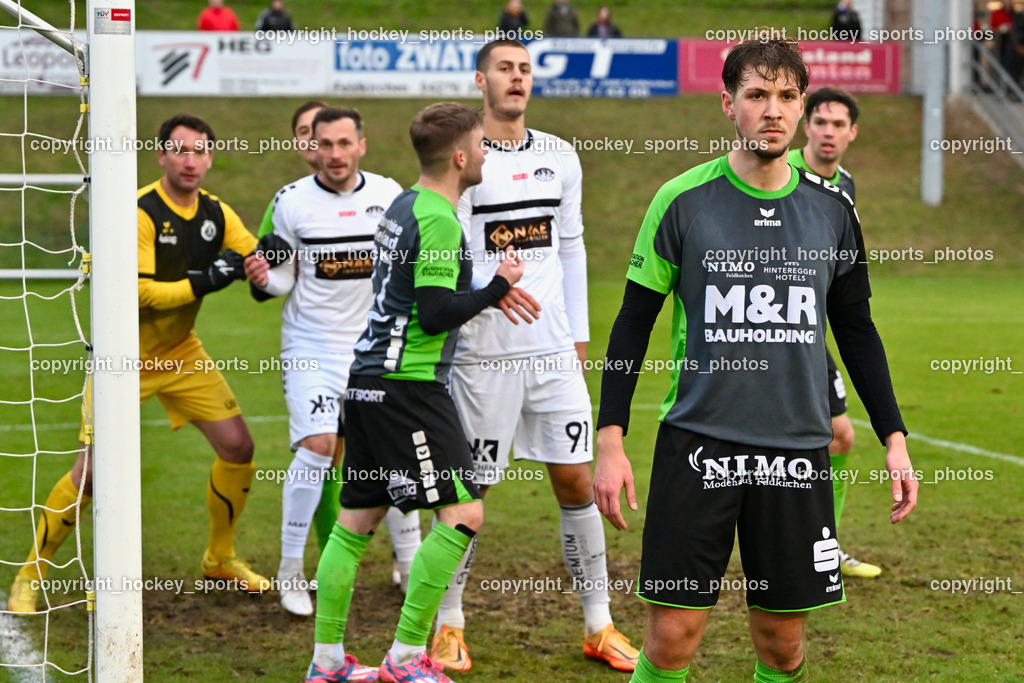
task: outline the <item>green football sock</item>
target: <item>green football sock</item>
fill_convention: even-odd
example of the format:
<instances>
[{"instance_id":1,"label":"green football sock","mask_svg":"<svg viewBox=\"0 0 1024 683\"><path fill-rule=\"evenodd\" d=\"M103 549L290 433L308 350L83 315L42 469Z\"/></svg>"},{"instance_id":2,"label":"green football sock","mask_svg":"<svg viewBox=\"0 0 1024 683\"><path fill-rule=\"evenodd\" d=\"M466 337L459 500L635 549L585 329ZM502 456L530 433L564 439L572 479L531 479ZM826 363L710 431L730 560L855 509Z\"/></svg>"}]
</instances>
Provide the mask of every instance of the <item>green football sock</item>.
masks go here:
<instances>
[{"instance_id":1,"label":"green football sock","mask_svg":"<svg viewBox=\"0 0 1024 683\"><path fill-rule=\"evenodd\" d=\"M838 474L845 470L847 462L849 458L849 454L834 454L830 456L831 460L831 466L834 473L833 478L834 511L836 526L838 528L842 514L846 495L848 489L849 481Z\"/></svg>"},{"instance_id":2,"label":"green football sock","mask_svg":"<svg viewBox=\"0 0 1024 683\"><path fill-rule=\"evenodd\" d=\"M399 642L411 645L426 645L431 624L449 583L457 568L473 536L438 522L424 538L413 560L410 572L408 587L395 637Z\"/></svg>"},{"instance_id":3,"label":"green football sock","mask_svg":"<svg viewBox=\"0 0 1024 683\"><path fill-rule=\"evenodd\" d=\"M348 613L352 598L357 568L371 536L357 534L336 523L326 547L321 556L317 571L317 597L314 639L316 643L338 643L343 641Z\"/></svg>"},{"instance_id":4,"label":"green football sock","mask_svg":"<svg viewBox=\"0 0 1024 683\"><path fill-rule=\"evenodd\" d=\"M339 498L341 485L336 468L330 468L324 480L320 501L314 515L314 527L321 554L323 554L339 514L340 508Z\"/></svg>"},{"instance_id":5,"label":"green football sock","mask_svg":"<svg viewBox=\"0 0 1024 683\"><path fill-rule=\"evenodd\" d=\"M670 681L685 681L688 675L689 667L678 670L667 670L656 668L647 658L642 648L637 664L630 680L630 683L660 683Z\"/></svg>"},{"instance_id":6,"label":"green football sock","mask_svg":"<svg viewBox=\"0 0 1024 683\"><path fill-rule=\"evenodd\" d=\"M805 683L809 678L805 661L802 661L800 665L794 670L789 672L785 672L771 668L757 660L753 680L757 683Z\"/></svg>"}]
</instances>

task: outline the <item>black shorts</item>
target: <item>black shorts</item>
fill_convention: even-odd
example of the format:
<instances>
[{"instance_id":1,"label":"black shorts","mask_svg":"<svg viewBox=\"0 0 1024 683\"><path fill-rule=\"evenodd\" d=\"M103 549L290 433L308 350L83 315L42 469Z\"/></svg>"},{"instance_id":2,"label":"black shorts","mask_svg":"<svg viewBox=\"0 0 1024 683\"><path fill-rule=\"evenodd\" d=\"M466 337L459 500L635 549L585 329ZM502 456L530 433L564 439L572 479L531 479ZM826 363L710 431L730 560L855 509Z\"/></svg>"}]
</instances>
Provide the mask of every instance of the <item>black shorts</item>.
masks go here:
<instances>
[{"instance_id":1,"label":"black shorts","mask_svg":"<svg viewBox=\"0 0 1024 683\"><path fill-rule=\"evenodd\" d=\"M717 440L662 423L657 437L643 537L643 549L637 595L647 601L670 606L701 609L715 606L720 590L746 590L747 607L775 611L807 610L844 601L844 596L834 518L830 460L826 447L808 450L788 450L754 447ZM737 531L744 575L740 581L724 579Z\"/></svg>"},{"instance_id":2,"label":"black shorts","mask_svg":"<svg viewBox=\"0 0 1024 683\"><path fill-rule=\"evenodd\" d=\"M830 352L826 348L827 364L827 372L829 380L829 402L830 416L834 418L843 414L847 411L846 394L845 386L842 377Z\"/></svg>"},{"instance_id":3,"label":"black shorts","mask_svg":"<svg viewBox=\"0 0 1024 683\"><path fill-rule=\"evenodd\" d=\"M467 441L451 398L440 383L388 379L370 376L352 375L346 392L344 404L346 445L341 474L342 484L340 499L341 506L350 509L396 506L404 513L419 509L431 509L481 499L480 491L474 480L474 468Z\"/></svg>"}]
</instances>

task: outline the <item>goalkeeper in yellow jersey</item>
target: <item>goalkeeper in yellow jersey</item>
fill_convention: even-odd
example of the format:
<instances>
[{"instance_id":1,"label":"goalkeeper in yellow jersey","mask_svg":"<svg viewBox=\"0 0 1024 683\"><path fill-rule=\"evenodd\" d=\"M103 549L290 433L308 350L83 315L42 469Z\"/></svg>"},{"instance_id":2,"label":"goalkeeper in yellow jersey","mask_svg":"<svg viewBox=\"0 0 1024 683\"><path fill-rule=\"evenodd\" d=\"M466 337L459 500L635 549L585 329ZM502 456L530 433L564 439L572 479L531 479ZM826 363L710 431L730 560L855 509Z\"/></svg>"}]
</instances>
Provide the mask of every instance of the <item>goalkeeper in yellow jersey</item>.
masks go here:
<instances>
[{"instance_id":1,"label":"goalkeeper in yellow jersey","mask_svg":"<svg viewBox=\"0 0 1024 683\"><path fill-rule=\"evenodd\" d=\"M140 359L144 368L140 374L141 401L156 395L167 411L174 430L191 421L209 441L216 454L206 493L210 517L210 540L202 560L202 574L252 592L268 590L271 584L235 555L233 544L235 525L244 508L254 470L252 439L230 387L204 350L193 328L203 297L244 277L243 256L253 252L258 242L229 206L200 188L212 164L215 135L210 125L198 117L181 113L160 125L158 159L163 171L163 178L138 190L139 314ZM91 472L84 472L89 438L84 431L84 414L80 450L72 470L59 480L47 498L36 532L35 545L12 585L7 609L24 613L35 612L40 584L50 565L50 559L75 526L78 493L84 471L83 505L91 500Z\"/></svg>"}]
</instances>

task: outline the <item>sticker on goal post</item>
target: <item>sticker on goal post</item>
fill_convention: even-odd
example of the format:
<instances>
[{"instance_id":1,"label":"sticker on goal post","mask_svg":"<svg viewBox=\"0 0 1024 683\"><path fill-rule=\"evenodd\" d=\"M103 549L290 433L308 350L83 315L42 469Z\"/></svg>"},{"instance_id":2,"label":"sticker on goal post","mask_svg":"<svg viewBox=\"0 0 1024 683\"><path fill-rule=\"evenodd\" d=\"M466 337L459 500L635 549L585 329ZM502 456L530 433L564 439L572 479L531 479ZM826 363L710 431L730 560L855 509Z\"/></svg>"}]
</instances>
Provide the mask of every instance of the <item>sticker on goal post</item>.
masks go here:
<instances>
[{"instance_id":1,"label":"sticker on goal post","mask_svg":"<svg viewBox=\"0 0 1024 683\"><path fill-rule=\"evenodd\" d=\"M131 9L121 9L111 8L109 9L95 9L94 34L117 35L132 35Z\"/></svg>"}]
</instances>

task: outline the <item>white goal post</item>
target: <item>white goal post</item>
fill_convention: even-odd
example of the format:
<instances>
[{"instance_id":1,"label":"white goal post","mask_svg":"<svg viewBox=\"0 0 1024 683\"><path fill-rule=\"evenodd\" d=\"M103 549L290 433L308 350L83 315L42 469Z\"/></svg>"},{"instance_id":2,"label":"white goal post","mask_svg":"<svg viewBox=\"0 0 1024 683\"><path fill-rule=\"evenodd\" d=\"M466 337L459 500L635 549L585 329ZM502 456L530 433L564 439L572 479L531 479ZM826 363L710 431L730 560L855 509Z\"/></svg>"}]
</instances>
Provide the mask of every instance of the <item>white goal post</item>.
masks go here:
<instances>
[{"instance_id":1,"label":"white goal post","mask_svg":"<svg viewBox=\"0 0 1024 683\"><path fill-rule=\"evenodd\" d=\"M86 45L79 44L68 30L58 30L21 6L25 0L0 0L0 8L17 19L20 30L31 29L73 54L82 62L89 138L114 141L110 146L97 146L90 151L88 169L91 272L90 276L92 356L98 360L92 378L94 565L94 593L86 597L94 611L95 679L102 683L143 681L139 383L138 370L120 370L134 366L139 354L138 332L136 151L122 148L123 142L136 140L135 0L87 0L84 20L87 36ZM74 0L64 0L70 12L74 17ZM53 471L53 482L61 474ZM61 178L44 178L59 183Z\"/></svg>"}]
</instances>

